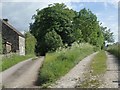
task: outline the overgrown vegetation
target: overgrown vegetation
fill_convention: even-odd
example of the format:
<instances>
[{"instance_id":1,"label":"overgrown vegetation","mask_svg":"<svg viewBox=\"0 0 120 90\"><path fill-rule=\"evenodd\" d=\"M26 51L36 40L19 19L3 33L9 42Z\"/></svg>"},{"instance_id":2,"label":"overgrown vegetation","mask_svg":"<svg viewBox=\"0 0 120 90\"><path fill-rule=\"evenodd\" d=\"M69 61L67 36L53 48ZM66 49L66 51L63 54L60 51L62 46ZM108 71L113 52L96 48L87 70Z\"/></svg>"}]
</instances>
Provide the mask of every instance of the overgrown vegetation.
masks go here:
<instances>
[{"instance_id":1,"label":"overgrown vegetation","mask_svg":"<svg viewBox=\"0 0 120 90\"><path fill-rule=\"evenodd\" d=\"M68 48L64 48L55 52L51 53L47 53L43 66L40 71L39 74L38 83L37 81L38 85L42 85L44 87L48 86L50 84L61 77L62 76L64 75L72 68L81 60L88 55L92 53L93 53L93 49L94 47L89 44L85 44L81 43L81 44L74 43L73 45L72 43L72 46Z\"/></svg>"},{"instance_id":2,"label":"overgrown vegetation","mask_svg":"<svg viewBox=\"0 0 120 90\"><path fill-rule=\"evenodd\" d=\"M102 81L100 81L100 78L103 78L101 77L106 71L107 67L106 63L107 57L105 51L100 51L100 52L96 54L92 61L90 65L90 67L88 71L88 72L85 73L85 80L81 83L80 81L80 84L76 87L85 88L97 88L101 85Z\"/></svg>"},{"instance_id":3,"label":"overgrown vegetation","mask_svg":"<svg viewBox=\"0 0 120 90\"><path fill-rule=\"evenodd\" d=\"M27 59L34 57L34 55L30 55L22 56L15 54L10 55L12 56L5 57L5 55L2 59L2 71L3 71L18 63Z\"/></svg>"},{"instance_id":4,"label":"overgrown vegetation","mask_svg":"<svg viewBox=\"0 0 120 90\"><path fill-rule=\"evenodd\" d=\"M103 48L105 43L103 42L106 41L112 41L113 33L112 33L105 27L101 26L101 25L98 20L97 16L88 9L83 8L83 9L78 12L74 11L75 10L70 9L64 4L54 3L56 4L51 4L47 7L42 9L42 10L37 9L37 14L36 14L33 16L34 22L30 24L30 31L35 37L37 41L36 49L36 53L40 54L38 55L43 55L51 50L54 51L62 45L66 45L71 46L72 43L75 42L86 42L96 46L98 48Z\"/></svg>"},{"instance_id":5,"label":"overgrown vegetation","mask_svg":"<svg viewBox=\"0 0 120 90\"><path fill-rule=\"evenodd\" d=\"M25 52L27 55L30 54L35 54L35 50L36 40L34 36L29 32L26 32L25 35Z\"/></svg>"},{"instance_id":6,"label":"overgrown vegetation","mask_svg":"<svg viewBox=\"0 0 120 90\"><path fill-rule=\"evenodd\" d=\"M120 43L115 43L115 44L108 46L107 51L113 54L119 58L120 60Z\"/></svg>"}]
</instances>

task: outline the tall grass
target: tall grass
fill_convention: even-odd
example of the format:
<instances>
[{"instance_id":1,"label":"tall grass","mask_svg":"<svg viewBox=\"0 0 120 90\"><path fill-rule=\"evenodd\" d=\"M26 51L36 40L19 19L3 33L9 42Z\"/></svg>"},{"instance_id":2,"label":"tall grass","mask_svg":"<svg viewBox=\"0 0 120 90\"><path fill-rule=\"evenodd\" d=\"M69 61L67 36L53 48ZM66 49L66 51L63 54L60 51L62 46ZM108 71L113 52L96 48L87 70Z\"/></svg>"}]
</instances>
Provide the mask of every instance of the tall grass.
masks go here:
<instances>
[{"instance_id":1,"label":"tall grass","mask_svg":"<svg viewBox=\"0 0 120 90\"><path fill-rule=\"evenodd\" d=\"M34 55L30 55L22 56L16 54L12 54L14 55L7 57L3 57L2 59L2 63L1 67L2 65L2 70L0 71L3 71L18 63L24 60L28 59L32 57L34 57Z\"/></svg>"},{"instance_id":2,"label":"tall grass","mask_svg":"<svg viewBox=\"0 0 120 90\"><path fill-rule=\"evenodd\" d=\"M60 78L60 77L64 75L72 68L81 60L88 55L94 52L93 49L94 47L88 44L83 44L85 43L79 44L75 43L70 47L65 49L65 48L62 49L52 53L47 53L43 66L40 71L39 76L38 82L37 82L39 85L46 86L50 84L50 83L55 81Z\"/></svg>"},{"instance_id":3,"label":"tall grass","mask_svg":"<svg viewBox=\"0 0 120 90\"><path fill-rule=\"evenodd\" d=\"M107 51L113 54L119 58L120 60L120 44L118 43L111 45L107 48Z\"/></svg>"}]
</instances>

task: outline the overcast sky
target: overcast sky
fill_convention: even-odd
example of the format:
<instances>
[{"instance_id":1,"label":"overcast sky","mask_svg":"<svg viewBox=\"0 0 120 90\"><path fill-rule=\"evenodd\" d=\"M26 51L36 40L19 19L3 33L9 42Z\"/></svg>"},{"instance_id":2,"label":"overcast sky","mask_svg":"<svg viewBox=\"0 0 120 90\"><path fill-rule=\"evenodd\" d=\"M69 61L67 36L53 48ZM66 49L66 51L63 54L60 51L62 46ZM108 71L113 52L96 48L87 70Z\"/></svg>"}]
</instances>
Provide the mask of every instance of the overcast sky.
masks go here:
<instances>
[{"instance_id":1,"label":"overcast sky","mask_svg":"<svg viewBox=\"0 0 120 90\"><path fill-rule=\"evenodd\" d=\"M23 33L25 32L23 31L29 30L29 23L33 22L32 21L32 14L33 16L36 12L36 9L41 9L46 7L50 4L59 2L60 3L65 3L68 7L77 11L79 11L83 8L86 7L84 8L90 9L93 13L97 15L99 21L102 22L103 25L106 26L111 29L111 30L114 34L115 41L118 41L118 4L117 0L98 0L100 1L94 0L84 0L84 3L83 0L50 0L52 1L46 0L27 0L24 2L25 0L2 0L2 2L0 4L0 12L2 8L2 14L0 14L0 18L6 18L8 19L10 24L11 24L18 30ZM42 2L39 2L40 1Z\"/></svg>"}]
</instances>

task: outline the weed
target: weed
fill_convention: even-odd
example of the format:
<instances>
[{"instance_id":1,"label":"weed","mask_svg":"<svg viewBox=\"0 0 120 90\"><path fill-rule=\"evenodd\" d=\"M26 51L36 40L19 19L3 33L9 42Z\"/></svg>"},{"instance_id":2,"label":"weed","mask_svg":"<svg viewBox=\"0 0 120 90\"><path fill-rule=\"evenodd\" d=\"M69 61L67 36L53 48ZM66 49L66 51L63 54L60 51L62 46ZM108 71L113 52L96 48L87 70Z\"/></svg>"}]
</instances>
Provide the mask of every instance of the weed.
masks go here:
<instances>
[{"instance_id":1,"label":"weed","mask_svg":"<svg viewBox=\"0 0 120 90\"><path fill-rule=\"evenodd\" d=\"M49 83L53 83L54 82L62 76L66 74L71 69L81 60L88 55L92 53L93 53L93 46L92 46L89 44L75 44L77 43L73 44L71 47L67 48L64 48L52 53L47 53L45 57L45 60L43 66L40 71L39 76L39 85L46 86L47 84L47 87Z\"/></svg>"}]
</instances>

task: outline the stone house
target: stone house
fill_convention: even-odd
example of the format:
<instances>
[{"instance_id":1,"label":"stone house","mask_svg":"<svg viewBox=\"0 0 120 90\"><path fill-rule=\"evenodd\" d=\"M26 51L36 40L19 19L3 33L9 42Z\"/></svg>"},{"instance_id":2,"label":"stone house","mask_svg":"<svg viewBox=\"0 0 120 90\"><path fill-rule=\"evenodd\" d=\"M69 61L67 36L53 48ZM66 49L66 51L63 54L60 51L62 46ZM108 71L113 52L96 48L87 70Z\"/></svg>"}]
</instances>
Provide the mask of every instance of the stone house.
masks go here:
<instances>
[{"instance_id":1,"label":"stone house","mask_svg":"<svg viewBox=\"0 0 120 90\"><path fill-rule=\"evenodd\" d=\"M18 31L11 25L8 23L8 19L2 19L4 20L0 20L0 24L2 24L2 29L1 27L2 31L1 29L0 31L2 38L3 52L5 54L12 52L14 53L18 53L20 55L25 55L25 36Z\"/></svg>"}]
</instances>

